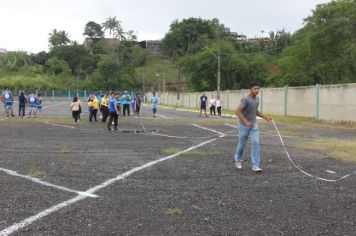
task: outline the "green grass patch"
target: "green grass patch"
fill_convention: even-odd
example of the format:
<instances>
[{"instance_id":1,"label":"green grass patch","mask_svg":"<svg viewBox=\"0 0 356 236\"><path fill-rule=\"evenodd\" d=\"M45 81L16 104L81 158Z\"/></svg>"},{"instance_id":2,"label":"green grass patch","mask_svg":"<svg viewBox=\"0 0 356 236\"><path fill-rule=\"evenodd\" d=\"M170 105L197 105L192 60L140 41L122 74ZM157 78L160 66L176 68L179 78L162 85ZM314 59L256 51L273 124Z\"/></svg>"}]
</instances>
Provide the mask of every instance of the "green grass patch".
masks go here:
<instances>
[{"instance_id":1,"label":"green grass patch","mask_svg":"<svg viewBox=\"0 0 356 236\"><path fill-rule=\"evenodd\" d=\"M63 144L60 149L60 153L62 154L66 154L70 152L70 151L67 144Z\"/></svg>"},{"instance_id":2,"label":"green grass patch","mask_svg":"<svg viewBox=\"0 0 356 236\"><path fill-rule=\"evenodd\" d=\"M167 208L164 213L165 216L178 216L182 215L182 210L179 208Z\"/></svg>"},{"instance_id":3,"label":"green grass patch","mask_svg":"<svg viewBox=\"0 0 356 236\"><path fill-rule=\"evenodd\" d=\"M37 170L31 170L28 174L29 176L37 178L39 177L43 177L46 176L46 172Z\"/></svg>"},{"instance_id":4,"label":"green grass patch","mask_svg":"<svg viewBox=\"0 0 356 236\"><path fill-rule=\"evenodd\" d=\"M297 147L295 148L303 149L309 151L317 151L328 157L339 160L356 162L356 139L345 140L333 138L329 138L331 139L323 139L319 141L297 141L295 145Z\"/></svg>"},{"instance_id":5,"label":"green grass patch","mask_svg":"<svg viewBox=\"0 0 356 236\"><path fill-rule=\"evenodd\" d=\"M162 149L161 148L161 152L164 154L166 154L171 155L177 153L181 151L181 149L176 147L166 147Z\"/></svg>"}]
</instances>

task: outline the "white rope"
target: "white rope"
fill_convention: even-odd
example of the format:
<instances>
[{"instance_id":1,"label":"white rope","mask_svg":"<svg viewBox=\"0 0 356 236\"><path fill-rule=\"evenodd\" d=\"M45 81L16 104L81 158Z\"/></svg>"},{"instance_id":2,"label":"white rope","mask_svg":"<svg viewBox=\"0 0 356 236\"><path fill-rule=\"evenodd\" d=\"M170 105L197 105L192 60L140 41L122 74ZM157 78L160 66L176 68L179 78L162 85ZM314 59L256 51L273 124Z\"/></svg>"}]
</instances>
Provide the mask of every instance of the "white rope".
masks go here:
<instances>
[{"instance_id":1,"label":"white rope","mask_svg":"<svg viewBox=\"0 0 356 236\"><path fill-rule=\"evenodd\" d=\"M352 173L345 175L337 179L328 179L315 176L303 170L295 164L295 163L291 157L287 149L283 139L280 133L278 128L275 123L273 119L272 122L278 135L282 145L288 158L290 162L293 166L295 168L302 173L309 177L317 179L322 181L331 182L336 182L343 179L350 177L352 175L356 174L356 171Z\"/></svg>"}]
</instances>

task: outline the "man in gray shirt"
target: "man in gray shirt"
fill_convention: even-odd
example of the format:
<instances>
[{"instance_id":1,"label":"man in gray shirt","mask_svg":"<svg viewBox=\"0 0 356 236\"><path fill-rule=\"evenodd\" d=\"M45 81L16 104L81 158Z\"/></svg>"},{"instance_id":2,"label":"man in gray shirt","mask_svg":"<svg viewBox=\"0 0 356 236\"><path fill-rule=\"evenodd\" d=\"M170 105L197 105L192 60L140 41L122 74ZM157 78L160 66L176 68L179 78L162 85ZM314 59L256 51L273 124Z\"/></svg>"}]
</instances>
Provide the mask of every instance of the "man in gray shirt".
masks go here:
<instances>
[{"instance_id":1,"label":"man in gray shirt","mask_svg":"<svg viewBox=\"0 0 356 236\"><path fill-rule=\"evenodd\" d=\"M259 137L259 132L258 125L256 119L256 115L268 121L273 120L259 111L258 112L259 100L257 96L259 92L260 86L256 83L252 83L250 87L250 94L242 99L241 102L236 111L236 115L238 116L239 120L238 128L239 132L239 141L236 152L235 157L235 164L238 169L242 169L242 161L243 151L246 145L249 135L251 135L252 146L251 150L251 154L252 170L255 172L261 172L262 170L260 167L260 160Z\"/></svg>"}]
</instances>

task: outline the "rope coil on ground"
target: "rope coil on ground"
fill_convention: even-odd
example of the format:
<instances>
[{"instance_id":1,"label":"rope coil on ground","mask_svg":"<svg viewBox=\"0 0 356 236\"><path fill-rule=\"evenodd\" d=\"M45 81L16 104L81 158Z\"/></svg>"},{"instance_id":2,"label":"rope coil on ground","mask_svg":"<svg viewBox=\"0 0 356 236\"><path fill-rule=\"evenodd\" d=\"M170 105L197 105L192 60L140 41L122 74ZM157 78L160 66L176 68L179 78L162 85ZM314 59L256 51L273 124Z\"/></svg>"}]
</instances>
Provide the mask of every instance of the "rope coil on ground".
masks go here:
<instances>
[{"instance_id":1,"label":"rope coil on ground","mask_svg":"<svg viewBox=\"0 0 356 236\"><path fill-rule=\"evenodd\" d=\"M318 177L311 174L303 170L295 164L295 163L291 157L287 149L283 139L277 126L273 119L272 122L276 131L278 135L285 152L290 162L293 166L296 169L305 175L309 177L317 179L322 181L331 182L336 182L344 179L356 174L356 171L352 173L345 175L337 179L330 179Z\"/></svg>"}]
</instances>

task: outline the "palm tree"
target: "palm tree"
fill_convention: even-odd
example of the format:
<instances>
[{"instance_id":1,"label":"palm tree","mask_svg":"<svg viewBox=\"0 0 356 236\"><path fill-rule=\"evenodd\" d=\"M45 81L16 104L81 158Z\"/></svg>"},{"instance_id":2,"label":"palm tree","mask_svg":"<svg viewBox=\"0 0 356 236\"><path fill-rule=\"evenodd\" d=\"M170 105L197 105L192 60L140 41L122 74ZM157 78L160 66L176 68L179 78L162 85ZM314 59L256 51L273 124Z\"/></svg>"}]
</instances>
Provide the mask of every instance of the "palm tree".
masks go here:
<instances>
[{"instance_id":1,"label":"palm tree","mask_svg":"<svg viewBox=\"0 0 356 236\"><path fill-rule=\"evenodd\" d=\"M59 44L60 46L65 45L66 45L71 42L69 38L68 33L64 30L60 31L59 32Z\"/></svg>"},{"instance_id":2,"label":"palm tree","mask_svg":"<svg viewBox=\"0 0 356 236\"><path fill-rule=\"evenodd\" d=\"M52 48L58 46L66 45L72 41L70 40L67 32L63 30L64 31L57 31L57 29L53 29L51 33L49 33L49 40L48 38L49 43L49 47Z\"/></svg>"},{"instance_id":3,"label":"palm tree","mask_svg":"<svg viewBox=\"0 0 356 236\"><path fill-rule=\"evenodd\" d=\"M106 20L102 25L105 31L108 30L109 30L109 33L110 37L115 36L113 37L122 38L124 34L123 30L121 26L121 22L116 19L116 17L110 17L106 19Z\"/></svg>"}]
</instances>

